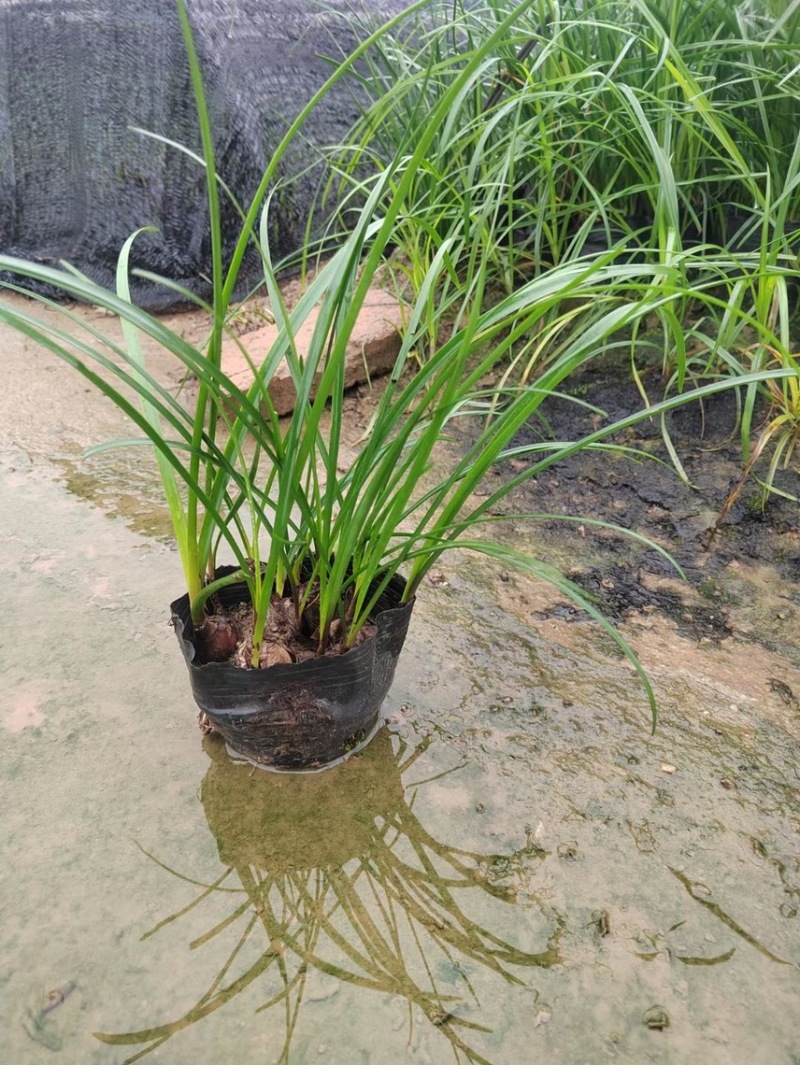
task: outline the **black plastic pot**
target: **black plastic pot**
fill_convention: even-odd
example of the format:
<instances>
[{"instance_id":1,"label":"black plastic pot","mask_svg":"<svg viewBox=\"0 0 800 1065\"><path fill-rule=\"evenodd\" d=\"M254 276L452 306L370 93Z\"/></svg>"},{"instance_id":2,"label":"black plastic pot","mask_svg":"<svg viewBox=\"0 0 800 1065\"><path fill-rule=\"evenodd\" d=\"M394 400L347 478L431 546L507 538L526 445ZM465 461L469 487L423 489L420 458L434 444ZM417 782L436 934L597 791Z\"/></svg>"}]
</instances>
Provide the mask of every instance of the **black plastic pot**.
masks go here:
<instances>
[{"instance_id":1,"label":"black plastic pot","mask_svg":"<svg viewBox=\"0 0 800 1065\"><path fill-rule=\"evenodd\" d=\"M410 619L414 601L401 605L404 582L394 577L379 601L373 617L378 634L346 653L262 669L245 669L226 663L198 663L188 594L171 603L172 621L189 670L195 701L227 743L230 754L266 769L293 771L324 769L366 745L380 726L381 707L391 685ZM218 594L223 608L250 601L245 582L230 585ZM233 571L229 568L219 568L217 577Z\"/></svg>"}]
</instances>

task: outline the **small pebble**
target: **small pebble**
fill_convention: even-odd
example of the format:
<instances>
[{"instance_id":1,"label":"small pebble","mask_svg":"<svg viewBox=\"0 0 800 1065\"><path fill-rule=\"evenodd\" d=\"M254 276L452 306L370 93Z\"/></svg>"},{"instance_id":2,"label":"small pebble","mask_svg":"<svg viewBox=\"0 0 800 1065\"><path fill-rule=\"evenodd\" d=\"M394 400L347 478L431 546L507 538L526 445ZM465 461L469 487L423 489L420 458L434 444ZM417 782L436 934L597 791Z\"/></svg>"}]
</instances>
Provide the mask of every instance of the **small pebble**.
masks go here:
<instances>
[{"instance_id":1,"label":"small pebble","mask_svg":"<svg viewBox=\"0 0 800 1065\"><path fill-rule=\"evenodd\" d=\"M609 935L610 931L610 918L607 910L595 910L592 914L591 921L599 935L604 937Z\"/></svg>"},{"instance_id":2,"label":"small pebble","mask_svg":"<svg viewBox=\"0 0 800 1065\"><path fill-rule=\"evenodd\" d=\"M651 1030L660 1031L667 1029L670 1025L670 1018L668 1013L664 1007L659 1005L654 1005L644 1012L642 1019L644 1024Z\"/></svg>"},{"instance_id":3,"label":"small pebble","mask_svg":"<svg viewBox=\"0 0 800 1065\"><path fill-rule=\"evenodd\" d=\"M533 1023L534 1027L537 1028L545 1024L549 1023L552 1018L552 1011L548 1006L542 1005L535 1015Z\"/></svg>"}]
</instances>

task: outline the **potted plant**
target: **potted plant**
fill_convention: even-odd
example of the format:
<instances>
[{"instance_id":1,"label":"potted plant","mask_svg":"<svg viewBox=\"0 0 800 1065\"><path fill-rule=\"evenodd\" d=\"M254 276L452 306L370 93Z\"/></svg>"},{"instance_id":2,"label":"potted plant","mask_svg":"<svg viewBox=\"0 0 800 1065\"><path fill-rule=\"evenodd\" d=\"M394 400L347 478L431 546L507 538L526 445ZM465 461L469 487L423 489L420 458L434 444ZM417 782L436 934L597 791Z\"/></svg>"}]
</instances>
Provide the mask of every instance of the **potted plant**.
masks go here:
<instances>
[{"instance_id":1,"label":"potted plant","mask_svg":"<svg viewBox=\"0 0 800 1065\"><path fill-rule=\"evenodd\" d=\"M60 328L56 315L42 320L12 302L0 305L0 318L71 365L123 412L154 448L184 573L187 593L172 604L173 616L198 703L234 753L265 767L295 769L324 767L359 747L375 729L420 583L445 550L474 550L549 580L603 625L637 668L655 716L655 698L642 668L620 635L575 586L546 564L476 533L479 523L496 520L495 507L516 485L581 447L605 448L612 433L685 402L680 395L574 443L514 445L515 435L572 371L603 350L611 336L680 294L654 282L669 266L615 263L613 252L567 263L542 273L493 303L484 299L488 270L479 242L459 249L460 297L442 304L449 317L449 337L425 360L415 356L440 284L455 270L448 240L441 244L420 287L393 371L382 390L359 452L351 459L342 450L345 351L357 318L437 129L448 122L458 96L483 74L487 59L531 0L518 4L464 61L460 73L436 101L411 153L396 156L363 184L361 208L348 235L314 276L294 309L286 308L270 252L269 219L277 167L316 104L401 17L374 32L339 66L286 132L248 208L240 208L241 230L230 262L223 263L219 198L229 192L217 169L204 89L184 0L177 0L196 100L206 178L212 261L211 332L206 346L196 348L130 300L129 261L134 233L120 251L115 293L71 270L0 256L0 272L58 289L120 317L125 342L122 346L63 306L61 313L84 327L78 338ZM258 247L279 335L244 391L223 372L219 359L242 261L251 243ZM570 299L575 330L531 387L491 386L492 376L563 299ZM157 341L198 383L196 403L189 411L147 371L139 335ZM278 419L267 386L283 359L289 365L298 400L289 421ZM456 418L476 422L470 442L454 465L437 467L438 446ZM474 493L494 468L512 457L527 462L523 470L477 499ZM300 355L294 338L314 307L318 316L309 349ZM178 296L201 302L166 280ZM723 381L694 395L730 386ZM217 565L222 550L233 564Z\"/></svg>"}]
</instances>

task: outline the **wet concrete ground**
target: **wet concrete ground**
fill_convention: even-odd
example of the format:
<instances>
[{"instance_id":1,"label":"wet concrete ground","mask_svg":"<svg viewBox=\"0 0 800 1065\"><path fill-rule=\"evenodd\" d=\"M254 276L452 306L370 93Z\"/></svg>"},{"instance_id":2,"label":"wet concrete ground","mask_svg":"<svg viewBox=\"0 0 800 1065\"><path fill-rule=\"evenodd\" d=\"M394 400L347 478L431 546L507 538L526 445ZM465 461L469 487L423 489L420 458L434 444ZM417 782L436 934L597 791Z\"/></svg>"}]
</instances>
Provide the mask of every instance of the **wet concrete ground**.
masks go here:
<instances>
[{"instance_id":1,"label":"wet concrete ground","mask_svg":"<svg viewBox=\"0 0 800 1065\"><path fill-rule=\"evenodd\" d=\"M419 1063L548 1061L561 1065L598 1061L788 1065L800 1061L800 795L796 592L768 566L730 566L718 580L729 610L725 637L708 641L656 611L633 612L623 624L655 683L662 721L652 737L643 692L617 652L595 627L561 610L552 592L470 556L452 556L421 595L387 709L391 723L369 749L340 768L314 779L275 778L230 765L213 741L201 741L179 651L167 623L168 603L181 588L178 557L165 540L146 459L117 452L84 462L81 447L122 431L114 419L60 367L2 337L11 386L1 402L0 510L5 604L0 653L2 682L0 937L0 1059L14 1063L241 1062Z\"/></svg>"}]
</instances>

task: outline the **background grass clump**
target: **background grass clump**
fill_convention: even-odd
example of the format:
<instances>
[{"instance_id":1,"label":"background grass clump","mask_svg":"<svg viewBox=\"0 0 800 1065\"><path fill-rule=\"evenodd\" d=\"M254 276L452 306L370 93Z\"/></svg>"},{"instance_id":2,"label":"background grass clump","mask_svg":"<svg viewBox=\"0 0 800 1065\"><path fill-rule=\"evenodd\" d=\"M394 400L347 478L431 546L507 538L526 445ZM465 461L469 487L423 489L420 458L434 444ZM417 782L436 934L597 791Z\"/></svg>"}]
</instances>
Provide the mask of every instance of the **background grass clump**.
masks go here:
<instances>
[{"instance_id":1,"label":"background grass clump","mask_svg":"<svg viewBox=\"0 0 800 1065\"><path fill-rule=\"evenodd\" d=\"M653 388L642 373L652 362L655 337L665 393L777 365L797 373L792 320L800 236L800 4L786 0L618 0L515 3L510 0L433 0L368 52L357 87L364 111L346 146L336 148L330 186L337 185L342 204L337 220L346 229L388 159L398 161L390 194L394 194L431 114L460 77L462 81L445 122L440 123L399 207L392 236L396 270L418 298L427 283L427 336L418 354L435 350L447 309L475 289L475 262L487 271L484 293L513 292L523 281L578 259L659 266L651 294L656 306L647 344L634 328L629 361L645 403L651 402ZM749 471L762 454L772 455L763 483L770 490L778 464L794 461L798 434L797 379L791 376L775 387L752 385L741 394L741 430L744 460ZM592 324L592 308L564 293L516 352L508 378L525 385L562 351L566 335ZM445 268L435 289L428 284L437 255ZM479 49L484 55L465 80L462 74ZM497 26L514 13L509 31L496 37Z\"/></svg>"}]
</instances>

